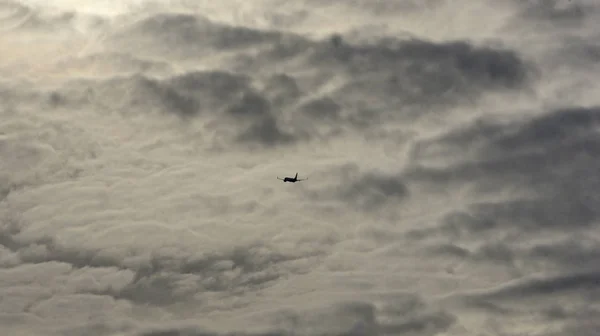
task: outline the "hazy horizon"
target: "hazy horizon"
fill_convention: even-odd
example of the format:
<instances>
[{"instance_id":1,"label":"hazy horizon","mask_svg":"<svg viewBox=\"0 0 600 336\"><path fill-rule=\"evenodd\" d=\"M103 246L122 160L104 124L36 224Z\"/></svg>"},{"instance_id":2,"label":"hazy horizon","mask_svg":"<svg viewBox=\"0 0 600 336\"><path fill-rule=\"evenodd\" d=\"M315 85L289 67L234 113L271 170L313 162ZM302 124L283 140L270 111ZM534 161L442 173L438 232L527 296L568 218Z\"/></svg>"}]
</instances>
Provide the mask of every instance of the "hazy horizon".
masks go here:
<instances>
[{"instance_id":1,"label":"hazy horizon","mask_svg":"<svg viewBox=\"0 0 600 336\"><path fill-rule=\"evenodd\" d=\"M458 0L286 1L154 1L0 0L0 264L0 333L4 335L169 336L277 335L362 336L500 336L599 335L600 220L600 4L595 1ZM276 178L297 174L308 181L286 184Z\"/></svg>"}]
</instances>

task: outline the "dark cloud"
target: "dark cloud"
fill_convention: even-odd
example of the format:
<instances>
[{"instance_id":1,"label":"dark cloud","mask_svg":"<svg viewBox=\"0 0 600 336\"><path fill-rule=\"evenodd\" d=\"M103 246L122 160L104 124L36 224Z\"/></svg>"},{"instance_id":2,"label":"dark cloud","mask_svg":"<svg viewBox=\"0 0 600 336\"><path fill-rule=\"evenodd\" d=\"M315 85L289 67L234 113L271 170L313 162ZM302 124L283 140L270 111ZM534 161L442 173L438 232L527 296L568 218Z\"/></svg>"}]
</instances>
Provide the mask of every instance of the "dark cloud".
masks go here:
<instances>
[{"instance_id":1,"label":"dark cloud","mask_svg":"<svg viewBox=\"0 0 600 336\"><path fill-rule=\"evenodd\" d=\"M420 1L410 0L404 1L385 1L363 2L350 3L342 1L336 1L336 5L341 6L347 6L348 9L353 10L357 10L371 14L378 15L400 15L413 14L418 10L431 10L436 6L444 2L441 0L422 0ZM313 6L321 7L325 4L317 0L306 0Z\"/></svg>"},{"instance_id":2,"label":"dark cloud","mask_svg":"<svg viewBox=\"0 0 600 336\"><path fill-rule=\"evenodd\" d=\"M498 268L504 267L504 270L513 276L522 276L527 272L538 270L555 269L559 269L557 266L569 272L575 270L590 267L593 263L598 261L597 256L583 257L582 261L569 265L564 264L562 258L557 256L560 251L560 246L556 246L556 250L554 250L555 244L543 245L544 248L552 252L547 255L540 255L539 246L531 247L523 246L524 244L515 241L509 238L504 238L494 242L481 241L474 247L470 246L466 248L467 240L463 243L441 242L436 240L424 250L429 255L447 260L449 259L455 261L454 265L447 267L448 272L453 273L461 264L478 265L485 267L490 266ZM452 242L455 238L451 236L447 236ZM577 246L574 249L581 251L581 247ZM575 252L573 253L579 255L579 253Z\"/></svg>"},{"instance_id":3,"label":"dark cloud","mask_svg":"<svg viewBox=\"0 0 600 336\"><path fill-rule=\"evenodd\" d=\"M259 332L255 333L249 332L243 332L221 333L209 331L199 328L188 327L188 328L175 329L171 328L165 328L157 330L147 331L135 334L135 336L235 336L283 336L287 334L277 332L265 332L263 333Z\"/></svg>"},{"instance_id":4,"label":"dark cloud","mask_svg":"<svg viewBox=\"0 0 600 336\"><path fill-rule=\"evenodd\" d=\"M42 263L52 261L66 263L71 265L75 268L92 267L115 267L120 268L120 260L101 255L96 252L76 249L71 249L60 245L52 237L44 236L33 238L22 238L22 224L18 217L9 216L4 218L4 222L0 228L0 244L13 253L18 257L19 262L26 263Z\"/></svg>"},{"instance_id":5,"label":"dark cloud","mask_svg":"<svg viewBox=\"0 0 600 336\"><path fill-rule=\"evenodd\" d=\"M283 108L291 105L297 102L305 93L300 88L296 80L293 76L283 73L277 73L268 77L265 81L263 90L265 95L271 102L274 108Z\"/></svg>"},{"instance_id":6,"label":"dark cloud","mask_svg":"<svg viewBox=\"0 0 600 336\"><path fill-rule=\"evenodd\" d=\"M477 46L463 41L440 43L416 39L404 40L389 38L375 43L338 43L334 45L329 41L299 41L267 47L259 55L248 57L238 69L251 73L259 69L269 70L275 64L285 64L292 56L304 60L306 67L319 69L318 75L296 78L296 86L305 91L326 85L337 78L344 77L350 79L339 84L324 97L302 103L299 111L315 124L330 121L362 130L366 127L375 127L383 122L391 120L413 120L419 114L407 112L412 108L424 113L432 110L422 107L445 106L457 103L471 102L487 92L522 89L536 77L536 67L512 50Z\"/></svg>"},{"instance_id":7,"label":"dark cloud","mask_svg":"<svg viewBox=\"0 0 600 336\"><path fill-rule=\"evenodd\" d=\"M498 151L505 152L524 151L545 146L551 146L558 149L562 149L562 145L568 147L577 146L573 149L591 151L597 151L599 146L595 146L595 142L588 143L588 147L578 147L579 143L578 140L594 140L588 137L594 134L594 130L596 126L600 124L599 108L585 108L573 107L552 111L549 113L535 118L512 129L508 128L506 133L495 138L492 138L491 146Z\"/></svg>"},{"instance_id":8,"label":"dark cloud","mask_svg":"<svg viewBox=\"0 0 600 336\"><path fill-rule=\"evenodd\" d=\"M443 222L444 231L457 235L464 233L479 234L487 230L512 228L522 231L534 232L539 229L575 230L594 225L600 214L597 210L600 198L596 191L600 185L596 172L600 167L600 138L594 130L600 121L597 109L574 108L554 111L526 121L492 124L474 124L471 129L457 131L428 143L423 143L416 148L413 157L414 166L407 171L405 178L425 184L470 184L477 193L492 193L496 191L511 190L516 195L509 200L490 202L476 202L470 205L466 211L460 211L447 215ZM445 168L424 168L428 159L440 155L452 157L454 162ZM528 196L517 196L519 192Z\"/></svg>"},{"instance_id":9,"label":"dark cloud","mask_svg":"<svg viewBox=\"0 0 600 336\"><path fill-rule=\"evenodd\" d=\"M269 285L273 281L292 272L276 265L297 259L300 257L280 255L263 247L257 246L245 248L237 248L230 252L224 254L208 255L204 257L190 257L184 255L180 257L165 257L158 255L152 258L150 262L137 270L133 282L118 292L108 292L116 297L128 299L140 303L149 303L161 305L183 302L193 299L193 295L199 291L220 292L233 292L240 293L257 290Z\"/></svg>"},{"instance_id":10,"label":"dark cloud","mask_svg":"<svg viewBox=\"0 0 600 336\"><path fill-rule=\"evenodd\" d=\"M597 239L585 236L576 236L572 235L558 241L546 243L540 243L532 245L526 252L526 256L532 260L544 264L550 263L553 267L557 266L568 271L582 269L593 269L600 261L600 248Z\"/></svg>"},{"instance_id":11,"label":"dark cloud","mask_svg":"<svg viewBox=\"0 0 600 336\"><path fill-rule=\"evenodd\" d=\"M549 326L543 333L547 335L559 335L570 334L576 330L584 335L595 329L595 324L588 321L594 321L598 314L594 304L598 297L598 273L594 270L583 272L578 272L540 276L522 276L518 279L500 285L491 289L459 294L460 300L477 313L482 313L496 323L491 324L492 329L499 335L517 335L516 331L525 315L539 326Z\"/></svg>"},{"instance_id":12,"label":"dark cloud","mask_svg":"<svg viewBox=\"0 0 600 336\"><path fill-rule=\"evenodd\" d=\"M340 188L340 196L345 200L353 204L359 205L367 209L372 209L383 205L388 202L400 202L410 195L407 187L398 176L389 176L372 173L367 173L356 180L349 182L344 186Z\"/></svg>"},{"instance_id":13,"label":"dark cloud","mask_svg":"<svg viewBox=\"0 0 600 336\"><path fill-rule=\"evenodd\" d=\"M583 229L595 224L595 220L598 216L597 212L577 198L570 199L554 195L550 197L544 197L534 200L520 199L490 203L476 203L471 205L467 211L460 211L450 214L443 219L443 231L457 237L467 237L471 235L485 234L489 230L502 230L533 233L540 229L568 231L572 230Z\"/></svg>"},{"instance_id":14,"label":"dark cloud","mask_svg":"<svg viewBox=\"0 0 600 336\"><path fill-rule=\"evenodd\" d=\"M231 101L247 92L252 92L249 78L245 76L222 71L210 71L204 72L192 71L187 73L165 77L139 75L121 76L99 81L75 81L68 84L57 93L65 97L65 99L85 103L91 102L102 108L119 111L124 114L147 114L155 112L174 114L184 118L196 117L203 113L217 114L216 112Z\"/></svg>"},{"instance_id":15,"label":"dark cloud","mask_svg":"<svg viewBox=\"0 0 600 336\"><path fill-rule=\"evenodd\" d=\"M375 70L404 70L396 75L408 75L411 81L416 79L425 93L441 93L443 88L456 88L460 89L460 85L498 85L504 87L518 87L527 77L527 65L515 52L508 50L499 50L483 47L478 47L462 41L446 43L437 43L415 39L407 41L397 41L395 45L388 45L389 41L382 45L352 47L347 50L342 50L334 55L337 59L346 61L350 69L358 73ZM369 62L358 67L354 59L361 57ZM427 63L434 70L429 72L424 68ZM428 91L428 85L442 85L442 87L431 87ZM405 69L402 65L407 61L411 61ZM437 79L434 84L430 82ZM466 81L461 83L461 78Z\"/></svg>"},{"instance_id":16,"label":"dark cloud","mask_svg":"<svg viewBox=\"0 0 600 336\"><path fill-rule=\"evenodd\" d=\"M263 118L271 116L270 114L271 110L271 104L266 98L255 92L243 92L233 103L227 110L228 113L237 118Z\"/></svg>"},{"instance_id":17,"label":"dark cloud","mask_svg":"<svg viewBox=\"0 0 600 336\"><path fill-rule=\"evenodd\" d=\"M353 81L349 82L336 92L338 97L361 99L366 102L384 99L395 106L407 106L423 104L432 105L440 103L448 104L465 98L476 97L489 90L522 88L528 82L534 69L516 53L510 50L500 50L484 47L480 47L461 41L440 44L423 40L414 39L405 41L388 39L378 43L367 45L344 45L334 48L324 45L312 58L313 66L317 65L325 70L336 69L353 76Z\"/></svg>"},{"instance_id":18,"label":"dark cloud","mask_svg":"<svg viewBox=\"0 0 600 336\"><path fill-rule=\"evenodd\" d=\"M258 143L269 146L284 145L294 143L297 137L281 129L278 125L277 121L273 118L265 118L260 120L252 125L237 138L238 141L245 143L249 141L254 143Z\"/></svg>"},{"instance_id":19,"label":"dark cloud","mask_svg":"<svg viewBox=\"0 0 600 336\"><path fill-rule=\"evenodd\" d=\"M84 88L80 99L84 101L90 100L101 108L112 110L116 110L124 114L129 114L140 113L147 114L155 112L170 113L184 117L190 117L198 114L201 104L193 96L187 95L183 92L179 92L172 86L157 79L141 75L132 75L134 76L113 78L98 84L91 82L84 86L81 83L73 84Z\"/></svg>"},{"instance_id":20,"label":"dark cloud","mask_svg":"<svg viewBox=\"0 0 600 336\"><path fill-rule=\"evenodd\" d=\"M89 82L87 88L80 83L74 84L53 96L66 98L59 101L71 99L81 101L91 100L101 108L119 111L124 114L141 114L145 115L155 112L176 115L184 119L193 118L204 118L210 121L207 125L207 131L224 134L230 143L237 141L248 145L257 144L268 146L287 145L301 139L310 139L309 133L291 129L285 130L278 118L281 114L272 108L271 102L263 92L257 90L249 77L222 71L199 72L195 71L160 79L147 76L137 75L126 77L112 78L99 85ZM76 84L79 88L79 97L75 98L75 93L71 91Z\"/></svg>"},{"instance_id":21,"label":"dark cloud","mask_svg":"<svg viewBox=\"0 0 600 336\"><path fill-rule=\"evenodd\" d=\"M186 57L192 54L197 56L206 55L213 50L235 50L258 46L268 43L278 43L287 38L292 38L291 34L286 34L274 31L262 31L243 27L231 26L215 22L198 15L170 13L161 13L152 15L136 22L132 25L110 37L110 41L119 47L131 51L132 47L144 50L151 50L155 53L159 52L165 56ZM135 45L131 44L132 39L136 41ZM300 42L300 38L295 38Z\"/></svg>"},{"instance_id":22,"label":"dark cloud","mask_svg":"<svg viewBox=\"0 0 600 336\"><path fill-rule=\"evenodd\" d=\"M455 323L456 319L452 314L442 313L427 315L409 321L403 322L390 323L390 324L382 327L382 334L384 335L388 334L392 335L397 334L428 335L435 335L449 328L453 324Z\"/></svg>"},{"instance_id":23,"label":"dark cloud","mask_svg":"<svg viewBox=\"0 0 600 336\"><path fill-rule=\"evenodd\" d=\"M466 159L476 159L483 162L474 167L474 163L465 164L454 173L461 173L458 178L475 173L484 174L490 172L508 170L519 172L524 169L529 168L525 164L546 166L548 170L554 167L548 164L555 163L562 167L567 163L560 160L574 150L579 152L592 154L599 149L594 138L594 128L600 121L597 115L598 108L582 108L575 107L550 111L532 119L507 122L496 120L478 120L465 128L453 130L447 134L435 139L421 142L416 145L413 152L413 159L418 160L425 160L431 155L443 155L448 157L465 158L466 153L474 156ZM513 159L511 165L503 164L509 157ZM550 146L553 151L541 151Z\"/></svg>"},{"instance_id":24,"label":"dark cloud","mask_svg":"<svg viewBox=\"0 0 600 336\"><path fill-rule=\"evenodd\" d=\"M288 131L283 130L274 112L271 107L271 103L267 99L257 92L244 92L227 108L227 112L243 130L238 133L237 140L242 143L257 143L268 146L286 145L294 142L299 139L296 134L293 134Z\"/></svg>"},{"instance_id":25,"label":"dark cloud","mask_svg":"<svg viewBox=\"0 0 600 336\"><path fill-rule=\"evenodd\" d=\"M565 328L570 328L571 324L581 322L590 317L598 314L594 307L594 303L598 296L599 274L594 270L590 271L560 274L548 276L526 276L502 285L492 289L460 295L461 300L469 306L477 310L482 310L497 316L517 319L525 313L533 318L540 319L540 323L559 323ZM557 304L558 299L563 302L562 306Z\"/></svg>"},{"instance_id":26,"label":"dark cloud","mask_svg":"<svg viewBox=\"0 0 600 336\"><path fill-rule=\"evenodd\" d=\"M596 271L589 271L570 274L562 274L554 276L536 278L532 277L517 281L499 288L476 296L483 299L504 300L509 300L517 298L531 298L537 296L560 295L566 293L578 293L582 294L586 292L597 293L600 286L600 274Z\"/></svg>"},{"instance_id":27,"label":"dark cloud","mask_svg":"<svg viewBox=\"0 0 600 336\"><path fill-rule=\"evenodd\" d=\"M329 308L303 313L289 310L281 313L277 324L285 334L327 335L349 336L388 335L402 334L419 336L432 335L445 331L455 324L456 320L455 316L444 311L431 309L418 295L406 293L407 294L392 294L378 302L377 306L373 303L361 301L346 301L333 305Z\"/></svg>"},{"instance_id":28,"label":"dark cloud","mask_svg":"<svg viewBox=\"0 0 600 336\"><path fill-rule=\"evenodd\" d=\"M583 71L588 72L592 70L596 71L596 66L600 60L600 47L597 42L597 38L579 37L568 36L564 38L554 57L554 63L563 67L568 65L579 71Z\"/></svg>"},{"instance_id":29,"label":"dark cloud","mask_svg":"<svg viewBox=\"0 0 600 336\"><path fill-rule=\"evenodd\" d=\"M589 316L589 317L577 319L575 321L567 323L567 325L559 331L555 333L548 333L549 336L574 335L587 336L596 336L600 327L600 323L597 322L600 314L596 311L595 314Z\"/></svg>"},{"instance_id":30,"label":"dark cloud","mask_svg":"<svg viewBox=\"0 0 600 336\"><path fill-rule=\"evenodd\" d=\"M184 94L201 99L206 106L213 108L219 108L228 102L243 95L248 95L253 93L251 87L252 79L246 75L223 71L194 71L174 76L164 80L165 85L172 87L175 90Z\"/></svg>"},{"instance_id":31,"label":"dark cloud","mask_svg":"<svg viewBox=\"0 0 600 336\"><path fill-rule=\"evenodd\" d=\"M276 253L263 246L241 247L224 254L211 254L201 257L193 257L185 255L171 257L156 255L149 262L137 270L133 282L118 292L107 291L107 293L119 298L124 298L135 302L162 305L187 302L199 291L240 293L257 290L269 285L273 281L287 274L292 271L281 268L286 262L296 260L302 257L288 256Z\"/></svg>"},{"instance_id":32,"label":"dark cloud","mask_svg":"<svg viewBox=\"0 0 600 336\"><path fill-rule=\"evenodd\" d=\"M403 176L408 182L426 185L469 186L467 197L470 201L462 210L451 210L442 216L437 226L410 231L408 238L429 243L428 252L438 258L452 259L455 267L491 269L510 278L521 279L481 293L470 295L466 300L471 307L490 315L512 319L529 312L542 319L558 298L579 306L576 311L586 310L591 304L580 296L597 297L599 280L594 266L600 261L594 237L585 235L590 230L595 230L600 217L597 172L600 167L599 153L600 141L596 130L600 122L597 108L568 108L511 121L488 120L476 123L416 146L412 157L414 165ZM447 162L446 167L427 168L430 163L441 158ZM565 316L560 323L570 324L578 318ZM478 198L489 197L503 193L501 197L485 200ZM532 277L527 274L550 274L543 277ZM554 316L566 315L558 311L554 311Z\"/></svg>"},{"instance_id":33,"label":"dark cloud","mask_svg":"<svg viewBox=\"0 0 600 336\"><path fill-rule=\"evenodd\" d=\"M300 111L308 116L312 119L327 121L327 120L336 121L340 121L340 114L341 106L335 102L332 98L328 97L321 97L309 101L301 105Z\"/></svg>"},{"instance_id":34,"label":"dark cloud","mask_svg":"<svg viewBox=\"0 0 600 336\"><path fill-rule=\"evenodd\" d=\"M380 316L379 321L379 335L394 335L398 334L415 335L434 335L447 330L457 322L456 317L446 311L433 309L420 296L407 293L403 294L392 294L381 307L378 312Z\"/></svg>"},{"instance_id":35,"label":"dark cloud","mask_svg":"<svg viewBox=\"0 0 600 336\"><path fill-rule=\"evenodd\" d=\"M136 330L134 323L129 322L113 321L87 323L78 327L68 327L58 328L59 330L56 334L67 336L79 336L83 335L92 336L123 335L132 335L132 330Z\"/></svg>"},{"instance_id":36,"label":"dark cloud","mask_svg":"<svg viewBox=\"0 0 600 336\"><path fill-rule=\"evenodd\" d=\"M337 305L332 310L320 311L321 315L317 317L316 312L312 313L281 312L278 322L279 327L275 327L273 331L259 332L238 332L224 333L212 332L199 328L188 327L178 328L165 328L136 334L136 336L225 336L231 335L252 336L315 335L354 336L362 336L393 335L402 334L418 336L432 336L447 329L455 323L455 317L447 313L442 312L436 313L423 313L410 311L408 316L402 317L398 316L398 320L393 322L381 322L377 320L376 311L373 305L361 302L350 302Z\"/></svg>"},{"instance_id":37,"label":"dark cloud","mask_svg":"<svg viewBox=\"0 0 600 336\"><path fill-rule=\"evenodd\" d=\"M148 256L135 256L113 255L104 251L62 246L52 237L44 236L32 239L20 238L21 230L18 222L14 221L1 227L0 236L0 245L17 257L12 264L37 264L55 262L69 264L73 269L96 268L110 268L132 272L131 282L123 287L99 287L91 291L96 294L109 295L118 299L125 299L138 303L161 305L167 305L191 300L198 291L242 293L246 291L254 291L269 285L273 281L294 272L294 266L285 267L286 263L305 258L310 258L310 255L277 252L264 245L252 245L241 247L234 247L230 250L217 253L195 256L174 246L176 254L158 251Z\"/></svg>"},{"instance_id":38,"label":"dark cloud","mask_svg":"<svg viewBox=\"0 0 600 336\"><path fill-rule=\"evenodd\" d=\"M345 203L353 208L368 211L379 209L388 205L396 206L401 203L409 197L409 189L402 179L401 175L371 171L364 171L354 164L347 164L337 168L335 173L330 173L329 176L320 176L320 179L326 179L333 182L322 189L304 191L312 198L324 201L334 199Z\"/></svg>"},{"instance_id":39,"label":"dark cloud","mask_svg":"<svg viewBox=\"0 0 600 336\"><path fill-rule=\"evenodd\" d=\"M0 174L0 203L6 199L10 194L12 191L17 189L17 186L13 183L11 182L9 177L7 176L1 176Z\"/></svg>"},{"instance_id":40,"label":"dark cloud","mask_svg":"<svg viewBox=\"0 0 600 336\"><path fill-rule=\"evenodd\" d=\"M318 73L307 76L284 91L282 96L273 100L275 106L283 108L281 103L294 101L297 89L306 90L320 86L339 76L349 76L350 80L331 93L330 100L325 107L327 114L315 111L318 116L336 113L337 106L346 104L356 106L361 104L371 105L370 109L358 108L348 115L350 121L362 113L368 113L375 122L383 111L404 106L418 106L441 103L446 104L476 97L491 90L518 89L523 88L531 78L533 67L514 51L476 46L464 41L440 43L417 39L405 40L387 38L375 43L339 43L333 46L330 41L314 41L289 33L255 30L218 24L198 16L178 14L160 14L140 21L112 40L124 39L118 50L130 50L132 36L144 36L136 39L136 49L160 51L161 57L174 53L199 56L218 50L254 48L261 47L259 52L252 51L231 60L230 68L234 71L246 73L257 73L271 72L275 63L286 69L287 61L302 62L303 66L318 69ZM323 104L309 107L310 110L323 110Z\"/></svg>"},{"instance_id":41,"label":"dark cloud","mask_svg":"<svg viewBox=\"0 0 600 336\"><path fill-rule=\"evenodd\" d=\"M519 1L518 3L523 9L522 15L529 19L536 19L546 21L552 25L570 23L582 23L582 20L590 14L589 11L595 11L595 6L584 4L579 1L549 0L539 0L537 1L529 1L523 2Z\"/></svg>"}]
</instances>

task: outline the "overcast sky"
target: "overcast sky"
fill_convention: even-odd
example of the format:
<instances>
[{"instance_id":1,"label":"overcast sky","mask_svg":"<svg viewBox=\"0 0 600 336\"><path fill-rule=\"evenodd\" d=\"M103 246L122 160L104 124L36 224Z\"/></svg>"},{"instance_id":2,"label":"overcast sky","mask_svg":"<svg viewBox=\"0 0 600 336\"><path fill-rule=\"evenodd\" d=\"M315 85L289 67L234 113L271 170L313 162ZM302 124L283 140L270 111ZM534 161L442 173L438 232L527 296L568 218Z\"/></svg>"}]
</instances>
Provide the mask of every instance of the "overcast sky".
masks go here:
<instances>
[{"instance_id":1,"label":"overcast sky","mask_svg":"<svg viewBox=\"0 0 600 336\"><path fill-rule=\"evenodd\" d=\"M600 86L600 5L593 1L477 1L411 0L361 1L92 1L0 1L0 333L8 335L164 336L283 335L333 336L595 335L600 328L600 230ZM286 184L276 179L296 174L307 181Z\"/></svg>"}]
</instances>

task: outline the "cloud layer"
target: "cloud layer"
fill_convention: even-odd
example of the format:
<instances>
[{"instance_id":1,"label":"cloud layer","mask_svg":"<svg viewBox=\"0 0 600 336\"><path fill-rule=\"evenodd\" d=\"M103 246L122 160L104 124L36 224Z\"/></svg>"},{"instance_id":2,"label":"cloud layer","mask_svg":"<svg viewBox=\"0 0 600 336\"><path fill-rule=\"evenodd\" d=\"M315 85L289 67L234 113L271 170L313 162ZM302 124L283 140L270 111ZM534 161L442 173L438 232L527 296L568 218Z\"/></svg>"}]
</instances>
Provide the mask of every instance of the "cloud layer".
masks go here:
<instances>
[{"instance_id":1,"label":"cloud layer","mask_svg":"<svg viewBox=\"0 0 600 336\"><path fill-rule=\"evenodd\" d=\"M271 0L252 3L227 0L221 6L180 1L168 7L150 1L106 10L57 0L53 8L30 1L1 3L0 107L0 330L5 334L166 336L170 335L514 335L592 335L596 329L599 249L599 108L595 49L597 4L580 1L453 2L433 1L298 3L293 5ZM296 174L309 180L293 184L275 178ZM325 28L322 13L330 15Z\"/></svg>"}]
</instances>

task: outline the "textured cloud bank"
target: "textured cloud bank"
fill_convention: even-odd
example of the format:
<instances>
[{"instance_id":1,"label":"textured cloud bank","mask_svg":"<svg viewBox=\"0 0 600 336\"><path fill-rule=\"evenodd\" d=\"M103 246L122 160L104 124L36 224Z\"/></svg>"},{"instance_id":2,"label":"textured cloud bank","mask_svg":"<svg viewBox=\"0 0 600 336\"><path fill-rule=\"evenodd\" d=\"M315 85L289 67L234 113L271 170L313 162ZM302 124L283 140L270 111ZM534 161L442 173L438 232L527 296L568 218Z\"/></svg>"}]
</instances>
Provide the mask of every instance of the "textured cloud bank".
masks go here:
<instances>
[{"instance_id":1,"label":"textured cloud bank","mask_svg":"<svg viewBox=\"0 0 600 336\"><path fill-rule=\"evenodd\" d=\"M599 145L595 47L596 4L579 2L483 2L479 4L412 1L281 5L269 0L247 5L228 0L226 9L182 1L166 8L158 3L130 4L135 10L113 16L62 1L53 9L31 3L2 2L0 142L0 330L7 334L48 335L471 335L592 335L598 313L598 194ZM310 180L290 185L274 178L297 172ZM466 21L461 7L491 18L483 28L474 14ZM323 27L321 12L329 14L330 29Z\"/></svg>"}]
</instances>

